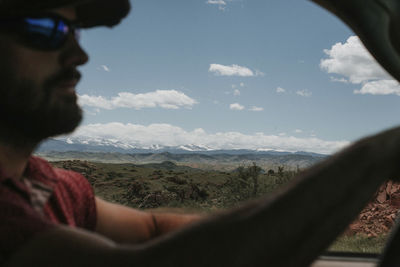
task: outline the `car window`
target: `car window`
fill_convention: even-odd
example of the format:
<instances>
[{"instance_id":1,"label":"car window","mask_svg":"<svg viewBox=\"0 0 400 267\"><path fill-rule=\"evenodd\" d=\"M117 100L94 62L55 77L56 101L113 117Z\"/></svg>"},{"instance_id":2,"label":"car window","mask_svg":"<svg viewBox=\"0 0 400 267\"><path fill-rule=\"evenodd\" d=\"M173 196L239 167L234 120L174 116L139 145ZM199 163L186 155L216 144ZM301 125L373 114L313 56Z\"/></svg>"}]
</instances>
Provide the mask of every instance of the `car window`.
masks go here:
<instances>
[{"instance_id":1,"label":"car window","mask_svg":"<svg viewBox=\"0 0 400 267\"><path fill-rule=\"evenodd\" d=\"M207 0L201 1L133 1L133 12L121 25L113 29L100 28L82 33L82 44L92 59L82 68L83 78L78 88L79 101L85 116L82 124L73 134L52 139L42 145L37 152L61 167L82 172L94 186L96 193L105 199L142 209L174 209L197 212L211 212L236 206L247 200L268 195L289 182L300 172L332 155L362 137L398 124L400 86L375 61L365 49L356 35L338 19L310 1ZM380 253L400 204L400 186L389 181L382 186L372 200L330 250L369 253Z\"/></svg>"}]
</instances>

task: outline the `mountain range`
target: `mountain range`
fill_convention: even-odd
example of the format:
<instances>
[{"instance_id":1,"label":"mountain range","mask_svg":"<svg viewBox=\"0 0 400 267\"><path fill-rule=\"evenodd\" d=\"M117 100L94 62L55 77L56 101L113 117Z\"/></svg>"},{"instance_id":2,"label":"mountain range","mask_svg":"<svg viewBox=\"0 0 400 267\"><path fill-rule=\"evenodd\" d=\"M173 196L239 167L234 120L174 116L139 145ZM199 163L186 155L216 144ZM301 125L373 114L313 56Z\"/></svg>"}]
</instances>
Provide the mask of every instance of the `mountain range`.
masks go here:
<instances>
[{"instance_id":1,"label":"mountain range","mask_svg":"<svg viewBox=\"0 0 400 267\"><path fill-rule=\"evenodd\" d=\"M288 169L296 170L300 168L304 169L324 159L327 155L308 152L291 152L268 150L264 150L260 151L239 149L235 150L215 150L194 145L174 147L154 146L149 148L137 147L124 147L112 142L104 143L95 142L89 143L73 143L63 140L51 139L42 144L36 151L35 154L51 161L72 160L82 160L95 162L114 163L126 163L143 164L167 162L198 168L225 170L231 170L236 168L241 165L249 165L255 163L265 169L276 169L280 166L284 166Z\"/></svg>"},{"instance_id":2,"label":"mountain range","mask_svg":"<svg viewBox=\"0 0 400 267\"><path fill-rule=\"evenodd\" d=\"M41 144L36 151L36 153L55 152L69 152L73 151L78 152L89 152L116 153L129 154L152 153L162 153L166 152L174 154L205 154L209 155L216 154L241 155L246 154L254 154L275 155L279 156L286 155L304 155L316 157L326 157L327 155L310 152L300 151L295 152L271 150L261 149L263 150L237 149L216 149L209 147L198 145L188 144L190 145L172 146L153 145L149 147L145 147L138 145L127 144L119 141L103 139L101 140L72 140L68 138L64 139L49 139Z\"/></svg>"}]
</instances>

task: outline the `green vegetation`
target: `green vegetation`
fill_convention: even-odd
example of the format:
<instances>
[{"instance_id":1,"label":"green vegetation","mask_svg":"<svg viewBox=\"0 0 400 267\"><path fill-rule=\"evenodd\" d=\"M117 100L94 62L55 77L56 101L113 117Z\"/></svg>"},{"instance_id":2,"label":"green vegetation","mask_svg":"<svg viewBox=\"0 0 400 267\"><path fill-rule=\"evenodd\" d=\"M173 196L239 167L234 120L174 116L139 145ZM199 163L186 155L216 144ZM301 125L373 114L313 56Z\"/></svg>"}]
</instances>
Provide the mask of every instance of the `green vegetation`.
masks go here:
<instances>
[{"instance_id":1,"label":"green vegetation","mask_svg":"<svg viewBox=\"0 0 400 267\"><path fill-rule=\"evenodd\" d=\"M388 236L387 235L383 235L375 237L370 237L360 234L352 236L343 236L338 239L329 249L331 251L347 252L366 253L373 253L378 254L382 253L386 240Z\"/></svg>"},{"instance_id":2,"label":"green vegetation","mask_svg":"<svg viewBox=\"0 0 400 267\"><path fill-rule=\"evenodd\" d=\"M92 185L96 194L106 200L141 209L156 208L188 208L203 211L210 211L222 209L238 205L244 201L256 198L272 192L294 177L295 171L284 172L282 166L276 174L272 169L266 172L254 163L249 166L241 166L231 172L197 169L185 166L179 166L169 161L140 165L126 163L122 164L96 163L75 160L69 161L52 162L55 166L80 172L87 178Z\"/></svg>"},{"instance_id":3,"label":"green vegetation","mask_svg":"<svg viewBox=\"0 0 400 267\"><path fill-rule=\"evenodd\" d=\"M96 194L106 200L141 209L176 209L195 212L210 212L233 207L239 205L245 201L268 195L288 182L297 174L299 170L294 171L288 170L282 165L275 169L264 170L255 163L240 166L231 171L227 171L193 168L186 166L180 166L170 161L140 165L130 164L95 163L84 161L75 160L69 161L52 162L55 166L76 171L84 175L92 185ZM342 236L333 244L329 250L338 251L379 253L382 249L386 236L368 237L361 235Z\"/></svg>"},{"instance_id":4,"label":"green vegetation","mask_svg":"<svg viewBox=\"0 0 400 267\"><path fill-rule=\"evenodd\" d=\"M278 173L270 169L267 173L253 162L253 164L249 166L240 166L235 170L232 173L225 184L224 195L222 196L224 207L230 207L235 206L246 201L268 195L291 180L298 173L293 171L284 171L284 166L278 166Z\"/></svg>"}]
</instances>

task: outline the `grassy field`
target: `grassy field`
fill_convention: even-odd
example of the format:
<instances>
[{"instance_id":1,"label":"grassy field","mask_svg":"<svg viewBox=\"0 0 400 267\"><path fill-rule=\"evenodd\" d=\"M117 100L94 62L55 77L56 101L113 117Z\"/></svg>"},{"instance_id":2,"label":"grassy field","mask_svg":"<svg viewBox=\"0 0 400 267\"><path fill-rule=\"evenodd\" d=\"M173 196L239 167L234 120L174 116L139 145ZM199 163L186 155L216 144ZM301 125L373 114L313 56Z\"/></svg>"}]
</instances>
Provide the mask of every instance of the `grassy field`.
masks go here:
<instances>
[{"instance_id":1,"label":"grassy field","mask_svg":"<svg viewBox=\"0 0 400 267\"><path fill-rule=\"evenodd\" d=\"M331 251L345 252L368 253L378 254L382 253L385 243L387 239L388 235L383 235L376 237L369 237L365 235L359 234L352 236L342 236L328 249Z\"/></svg>"},{"instance_id":2,"label":"grassy field","mask_svg":"<svg viewBox=\"0 0 400 267\"><path fill-rule=\"evenodd\" d=\"M288 182L296 175L296 171L285 171L284 167L280 167L277 172L266 172L256 165L240 166L232 171L222 171L194 168L186 166L179 166L171 162L165 162L157 164L148 164L142 165L126 164L96 163L74 160L76 161L68 161L52 162L55 166L80 172L86 177L92 185L97 195L106 200L132 207L142 209L164 209L194 212L211 212L229 208L239 205L245 201L270 194ZM370 237L359 235L352 236L341 236L328 250L337 251L372 253L378 253L382 251L386 236Z\"/></svg>"}]
</instances>

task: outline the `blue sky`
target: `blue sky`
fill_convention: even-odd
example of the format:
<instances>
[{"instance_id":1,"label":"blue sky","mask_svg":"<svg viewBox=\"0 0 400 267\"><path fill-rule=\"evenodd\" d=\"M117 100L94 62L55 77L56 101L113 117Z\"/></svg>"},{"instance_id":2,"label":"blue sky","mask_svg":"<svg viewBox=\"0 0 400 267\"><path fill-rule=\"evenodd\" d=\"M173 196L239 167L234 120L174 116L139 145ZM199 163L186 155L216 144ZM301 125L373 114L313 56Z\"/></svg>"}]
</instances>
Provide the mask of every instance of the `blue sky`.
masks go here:
<instances>
[{"instance_id":1,"label":"blue sky","mask_svg":"<svg viewBox=\"0 0 400 267\"><path fill-rule=\"evenodd\" d=\"M161 145L197 145L213 149L247 148L265 150L269 149L293 151L303 150L324 153L332 153L361 137L399 124L400 107L399 103L400 87L371 58L352 31L335 17L310 1L302 0L173 0L169 1L133 0L133 11L122 24L112 29L98 28L82 32L82 44L91 57L89 63L81 68L83 78L77 89L79 100L85 112L84 120L80 128L69 137L70 141L90 139L105 139L131 146L149 147Z\"/></svg>"}]
</instances>

